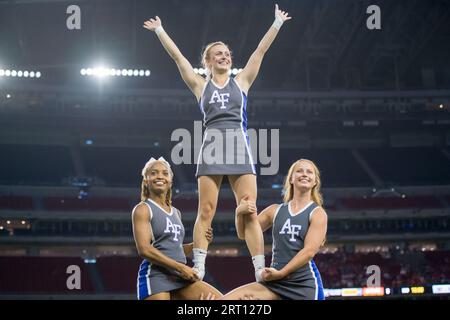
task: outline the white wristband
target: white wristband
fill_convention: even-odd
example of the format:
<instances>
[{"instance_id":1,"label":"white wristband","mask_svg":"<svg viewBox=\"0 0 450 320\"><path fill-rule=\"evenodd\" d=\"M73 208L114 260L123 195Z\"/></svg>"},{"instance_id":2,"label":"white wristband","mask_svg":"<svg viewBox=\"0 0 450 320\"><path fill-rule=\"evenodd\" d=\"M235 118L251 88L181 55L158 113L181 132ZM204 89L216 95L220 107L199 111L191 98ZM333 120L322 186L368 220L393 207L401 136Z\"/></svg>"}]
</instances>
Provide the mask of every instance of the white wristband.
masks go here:
<instances>
[{"instance_id":1,"label":"white wristband","mask_svg":"<svg viewBox=\"0 0 450 320\"><path fill-rule=\"evenodd\" d=\"M155 30L156 35L158 36L165 31L162 26L158 26Z\"/></svg>"},{"instance_id":2,"label":"white wristband","mask_svg":"<svg viewBox=\"0 0 450 320\"><path fill-rule=\"evenodd\" d=\"M280 18L281 17L276 16L272 26L278 30L280 30L281 26L282 26L284 21Z\"/></svg>"}]
</instances>

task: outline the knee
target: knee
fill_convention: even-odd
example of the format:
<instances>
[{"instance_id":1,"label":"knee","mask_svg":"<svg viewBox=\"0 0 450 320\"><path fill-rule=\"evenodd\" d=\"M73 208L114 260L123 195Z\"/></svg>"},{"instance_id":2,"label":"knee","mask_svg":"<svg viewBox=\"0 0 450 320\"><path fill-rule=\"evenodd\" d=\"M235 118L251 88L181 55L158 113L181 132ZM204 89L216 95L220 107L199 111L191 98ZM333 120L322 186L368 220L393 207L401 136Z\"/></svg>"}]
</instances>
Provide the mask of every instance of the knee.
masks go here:
<instances>
[{"instance_id":1,"label":"knee","mask_svg":"<svg viewBox=\"0 0 450 320\"><path fill-rule=\"evenodd\" d=\"M199 209L198 216L200 220L205 221L211 221L213 218L215 213L216 207L216 206L211 203L203 203L205 204L201 204Z\"/></svg>"},{"instance_id":2,"label":"knee","mask_svg":"<svg viewBox=\"0 0 450 320\"><path fill-rule=\"evenodd\" d=\"M250 214L249 214L245 216L247 224L248 223L258 223L257 213L256 215L256 213L252 213Z\"/></svg>"},{"instance_id":3,"label":"knee","mask_svg":"<svg viewBox=\"0 0 450 320\"><path fill-rule=\"evenodd\" d=\"M243 199L248 200L246 201L256 202L256 197L250 193L245 193L247 194L244 194L240 197L237 199L237 205L239 205L240 201Z\"/></svg>"}]
</instances>

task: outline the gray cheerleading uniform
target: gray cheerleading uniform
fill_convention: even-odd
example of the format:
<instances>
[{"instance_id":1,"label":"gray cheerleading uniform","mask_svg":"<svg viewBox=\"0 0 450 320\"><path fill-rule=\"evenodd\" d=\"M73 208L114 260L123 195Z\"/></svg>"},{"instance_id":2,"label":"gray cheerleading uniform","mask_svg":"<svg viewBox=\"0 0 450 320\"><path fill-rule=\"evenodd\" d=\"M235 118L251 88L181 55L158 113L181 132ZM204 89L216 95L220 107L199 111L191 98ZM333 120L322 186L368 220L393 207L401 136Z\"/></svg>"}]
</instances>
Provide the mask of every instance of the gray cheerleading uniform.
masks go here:
<instances>
[{"instance_id":1,"label":"gray cheerleading uniform","mask_svg":"<svg viewBox=\"0 0 450 320\"><path fill-rule=\"evenodd\" d=\"M185 233L184 227L180 218L178 209L172 207L170 215L151 199L145 201L152 213L150 224L153 235L151 242L154 247L159 250L165 255L180 263L186 264L186 257L182 246ZM161 266L155 265L145 259L140 266L137 281L137 296L140 301L152 295L163 292L168 292L188 286L191 282L185 280L178 275L175 271L167 269Z\"/></svg>"},{"instance_id":2,"label":"gray cheerleading uniform","mask_svg":"<svg viewBox=\"0 0 450 320\"><path fill-rule=\"evenodd\" d=\"M255 164L252 157L249 139L247 133L247 115L246 111L247 101L247 97L236 82L234 78L229 77L227 81L223 87L218 87L211 79L206 83L201 97L199 103L200 108L203 114L203 123L206 128L203 138L203 142L197 160L197 166L196 177L208 175L231 175L256 174Z\"/></svg>"},{"instance_id":3,"label":"gray cheerleading uniform","mask_svg":"<svg viewBox=\"0 0 450 320\"><path fill-rule=\"evenodd\" d=\"M311 202L298 213L292 213L290 209L290 203L286 204L281 204L278 208L274 218L272 229L273 241L273 250L271 267L280 270L304 247L304 242L308 229L311 215L318 206L315 202ZM274 281L262 282L261 284L265 286L285 299L300 300L324 300L324 292L320 274L313 260L306 264L290 274L285 278Z\"/></svg>"}]
</instances>

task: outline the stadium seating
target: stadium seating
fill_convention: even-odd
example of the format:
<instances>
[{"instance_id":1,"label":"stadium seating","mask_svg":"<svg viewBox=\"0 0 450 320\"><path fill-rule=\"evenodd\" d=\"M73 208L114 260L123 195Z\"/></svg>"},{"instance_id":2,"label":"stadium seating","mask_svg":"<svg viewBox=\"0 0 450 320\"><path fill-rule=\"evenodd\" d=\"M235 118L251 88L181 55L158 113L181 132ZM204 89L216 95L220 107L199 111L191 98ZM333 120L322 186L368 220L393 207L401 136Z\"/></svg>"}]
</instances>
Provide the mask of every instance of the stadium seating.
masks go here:
<instances>
[{"instance_id":1,"label":"stadium seating","mask_svg":"<svg viewBox=\"0 0 450 320\"><path fill-rule=\"evenodd\" d=\"M90 275L83 260L79 258L57 257L8 257L4 256L0 258L0 293L11 293L15 294L34 293L86 293L93 292L93 286ZM72 265L80 267L81 283L81 290L69 290L66 283L68 278L72 273L67 273L67 268Z\"/></svg>"}]
</instances>

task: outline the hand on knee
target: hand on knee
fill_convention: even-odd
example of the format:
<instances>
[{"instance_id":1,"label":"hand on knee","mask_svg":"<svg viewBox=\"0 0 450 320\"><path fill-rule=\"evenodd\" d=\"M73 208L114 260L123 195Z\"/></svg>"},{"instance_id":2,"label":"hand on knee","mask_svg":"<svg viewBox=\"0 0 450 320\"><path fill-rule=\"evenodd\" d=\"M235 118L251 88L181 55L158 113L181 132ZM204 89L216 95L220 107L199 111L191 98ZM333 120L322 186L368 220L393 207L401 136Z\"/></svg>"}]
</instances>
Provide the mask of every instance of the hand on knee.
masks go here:
<instances>
[{"instance_id":1,"label":"hand on knee","mask_svg":"<svg viewBox=\"0 0 450 320\"><path fill-rule=\"evenodd\" d=\"M200 207L199 218L204 222L212 223L211 222L215 213L215 209L216 209L213 205L207 204Z\"/></svg>"}]
</instances>

